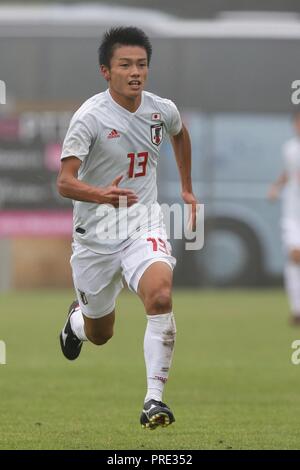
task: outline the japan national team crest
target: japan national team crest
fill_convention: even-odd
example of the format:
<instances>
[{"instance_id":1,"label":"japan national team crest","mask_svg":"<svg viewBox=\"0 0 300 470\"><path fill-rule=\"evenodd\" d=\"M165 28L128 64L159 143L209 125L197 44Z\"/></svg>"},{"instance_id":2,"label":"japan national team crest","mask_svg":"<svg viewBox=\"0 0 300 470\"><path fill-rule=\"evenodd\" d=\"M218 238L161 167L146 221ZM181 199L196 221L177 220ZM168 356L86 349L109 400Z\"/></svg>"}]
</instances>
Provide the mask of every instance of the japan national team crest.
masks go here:
<instances>
[{"instance_id":1,"label":"japan national team crest","mask_svg":"<svg viewBox=\"0 0 300 470\"><path fill-rule=\"evenodd\" d=\"M163 137L163 123L161 123L157 124L151 125L151 140L153 144L158 146L161 144Z\"/></svg>"}]
</instances>

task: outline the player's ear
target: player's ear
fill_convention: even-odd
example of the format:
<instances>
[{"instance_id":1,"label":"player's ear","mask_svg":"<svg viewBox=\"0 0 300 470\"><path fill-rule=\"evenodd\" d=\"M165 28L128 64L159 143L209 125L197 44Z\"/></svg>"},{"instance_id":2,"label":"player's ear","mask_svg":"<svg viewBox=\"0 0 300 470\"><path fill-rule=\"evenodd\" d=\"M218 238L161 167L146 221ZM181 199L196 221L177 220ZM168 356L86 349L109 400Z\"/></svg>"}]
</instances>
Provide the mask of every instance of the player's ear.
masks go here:
<instances>
[{"instance_id":1,"label":"player's ear","mask_svg":"<svg viewBox=\"0 0 300 470\"><path fill-rule=\"evenodd\" d=\"M108 67L102 64L101 66L100 64L100 71L103 76L107 82L108 80L109 82L110 76L110 72Z\"/></svg>"}]
</instances>

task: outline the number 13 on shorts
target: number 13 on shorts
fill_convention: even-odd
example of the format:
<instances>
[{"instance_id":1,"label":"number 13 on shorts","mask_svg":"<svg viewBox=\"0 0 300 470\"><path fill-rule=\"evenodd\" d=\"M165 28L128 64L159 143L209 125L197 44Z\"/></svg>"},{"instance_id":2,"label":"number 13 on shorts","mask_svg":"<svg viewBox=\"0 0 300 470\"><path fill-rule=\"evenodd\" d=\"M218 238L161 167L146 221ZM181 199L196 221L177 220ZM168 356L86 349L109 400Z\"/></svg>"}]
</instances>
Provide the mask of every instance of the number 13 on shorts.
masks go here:
<instances>
[{"instance_id":1,"label":"number 13 on shorts","mask_svg":"<svg viewBox=\"0 0 300 470\"><path fill-rule=\"evenodd\" d=\"M156 238L148 237L147 240L147 242L152 243L152 247L153 251L160 251L168 255L170 255L171 254L165 242L165 241L160 238Z\"/></svg>"}]
</instances>

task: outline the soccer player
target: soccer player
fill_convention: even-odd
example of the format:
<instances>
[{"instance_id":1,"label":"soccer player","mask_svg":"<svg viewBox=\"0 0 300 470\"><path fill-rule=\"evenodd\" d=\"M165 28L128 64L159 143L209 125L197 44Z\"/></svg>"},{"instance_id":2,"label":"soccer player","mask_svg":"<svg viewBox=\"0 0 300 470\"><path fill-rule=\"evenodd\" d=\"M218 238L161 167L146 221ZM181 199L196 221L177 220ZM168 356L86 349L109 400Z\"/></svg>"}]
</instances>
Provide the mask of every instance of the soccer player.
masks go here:
<instances>
[{"instance_id":1,"label":"soccer player","mask_svg":"<svg viewBox=\"0 0 300 470\"><path fill-rule=\"evenodd\" d=\"M284 274L285 286L289 301L291 313L291 320L293 324L300 324L300 112L298 109L294 116L294 124L296 136L285 143L283 147L283 153L284 167L283 171L276 181L271 187L269 193L269 198L273 200L277 199L282 189L285 188L283 193L281 225L282 231L282 238L286 256Z\"/></svg>"},{"instance_id":2,"label":"soccer player","mask_svg":"<svg viewBox=\"0 0 300 470\"><path fill-rule=\"evenodd\" d=\"M122 281L123 276L130 290L138 294L144 305L147 317L147 325L144 340L144 353L147 375L147 391L140 420L143 427L152 429L171 424L175 419L170 409L162 400L164 386L167 380L172 359L176 332L174 316L172 310L172 271L176 262L171 253L171 246L167 239L161 208L157 201L156 170L162 142L166 135L170 135L181 179L181 192L184 202L190 205L192 224L195 228L197 201L192 191L191 174L191 149L189 135L173 102L143 90L146 82L152 49L149 39L143 31L134 27L118 27L107 31L99 48L99 61L101 73L108 83L108 89L88 99L73 116L63 144L61 169L58 178L58 190L61 195L74 201L73 253L71 259L74 284L78 300L71 305L66 322L60 335L60 341L63 354L70 360L76 359L80 353L83 342L88 340L97 345L103 345L112 337L115 318L115 300L123 286Z\"/></svg>"}]
</instances>

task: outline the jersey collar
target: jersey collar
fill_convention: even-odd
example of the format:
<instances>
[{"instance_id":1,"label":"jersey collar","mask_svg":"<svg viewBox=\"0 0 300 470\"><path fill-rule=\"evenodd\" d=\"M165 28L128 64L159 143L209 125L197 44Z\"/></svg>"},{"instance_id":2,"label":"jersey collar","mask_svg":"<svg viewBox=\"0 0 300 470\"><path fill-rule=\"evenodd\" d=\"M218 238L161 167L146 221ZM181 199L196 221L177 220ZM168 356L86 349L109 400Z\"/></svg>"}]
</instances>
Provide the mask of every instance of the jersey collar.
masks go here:
<instances>
[{"instance_id":1,"label":"jersey collar","mask_svg":"<svg viewBox=\"0 0 300 470\"><path fill-rule=\"evenodd\" d=\"M144 101L144 91L142 91L141 101L140 105L134 113L133 113L129 111L125 108L118 104L113 98L110 93L109 89L107 89L106 93L109 100L111 104L114 108L120 112L125 116L130 117L132 117L139 113L143 105Z\"/></svg>"}]
</instances>

